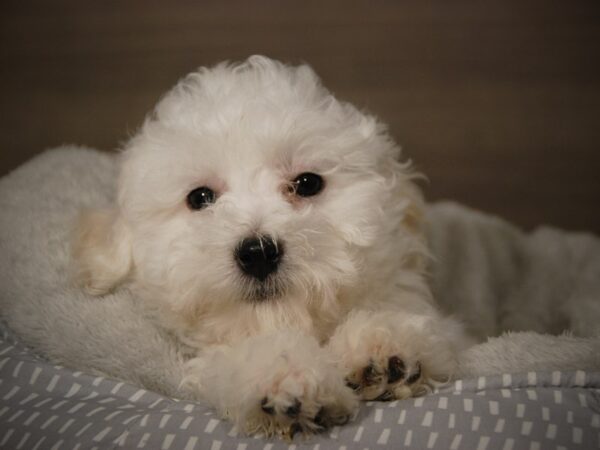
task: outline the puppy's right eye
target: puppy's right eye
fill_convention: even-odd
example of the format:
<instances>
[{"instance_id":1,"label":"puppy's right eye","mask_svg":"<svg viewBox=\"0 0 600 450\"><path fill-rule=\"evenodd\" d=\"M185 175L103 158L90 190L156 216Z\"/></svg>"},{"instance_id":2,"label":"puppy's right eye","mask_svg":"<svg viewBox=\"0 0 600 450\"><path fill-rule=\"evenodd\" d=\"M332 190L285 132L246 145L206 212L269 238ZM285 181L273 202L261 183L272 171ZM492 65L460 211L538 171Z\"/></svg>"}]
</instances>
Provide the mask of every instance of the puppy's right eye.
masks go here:
<instances>
[{"instance_id":1,"label":"puppy's right eye","mask_svg":"<svg viewBox=\"0 0 600 450\"><path fill-rule=\"evenodd\" d=\"M214 203L216 198L214 191L207 187L200 187L191 191L187 196L187 204L190 209L195 210L199 210L204 208L210 204Z\"/></svg>"},{"instance_id":2,"label":"puppy's right eye","mask_svg":"<svg viewBox=\"0 0 600 450\"><path fill-rule=\"evenodd\" d=\"M314 173L309 172L305 172L298 175L292 182L292 192L297 195L301 197L310 197L316 195L323 190L324 186L324 182L323 178L319 175Z\"/></svg>"}]
</instances>

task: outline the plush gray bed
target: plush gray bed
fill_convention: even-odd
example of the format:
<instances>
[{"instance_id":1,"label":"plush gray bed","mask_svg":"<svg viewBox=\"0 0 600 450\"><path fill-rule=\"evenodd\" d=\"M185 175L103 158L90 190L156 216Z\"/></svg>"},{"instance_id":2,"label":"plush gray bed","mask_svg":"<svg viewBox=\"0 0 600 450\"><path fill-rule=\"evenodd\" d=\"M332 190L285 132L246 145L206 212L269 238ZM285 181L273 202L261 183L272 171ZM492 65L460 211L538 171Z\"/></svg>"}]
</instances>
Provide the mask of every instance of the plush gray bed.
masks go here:
<instances>
[{"instance_id":1,"label":"plush gray bed","mask_svg":"<svg viewBox=\"0 0 600 450\"><path fill-rule=\"evenodd\" d=\"M85 349L85 337L113 339L116 350L129 351L139 364L146 364L150 355L137 354L116 336L102 335L102 323L88 330L66 320L60 323L39 323L37 333L28 334L5 323L0 326L0 449L69 449L116 448L245 450L258 449L381 449L385 448L442 449L600 449L600 338L549 337L533 333L505 335L474 347L462 356L462 378L422 398L386 403L365 403L353 422L305 440L284 441L240 436L230 423L220 420L207 404L176 399L140 388L136 383L152 384L126 373L120 374L135 384L111 379L101 375L102 357L82 354L80 372L48 362L45 357L59 362L61 349L56 347L60 333L78 331ZM112 298L95 302L65 284L68 278L66 268L57 263L56 254L64 251L68 220L59 211L74 211L110 185L115 167L111 157L97 152L74 148L49 151L0 181L0 258L0 314L5 320L35 313L31 310L20 310L18 299L23 296L35 297L38 310L48 309L54 295L71 295L74 303L84 301L89 314L99 314L103 308L116 308L128 299ZM431 207L430 218L445 225L431 235L435 256L445 267L435 273L434 288L443 304L462 301L470 295L546 296L558 302L576 295L585 296L600 305L600 246L595 236L568 234L546 228L528 236L518 233L495 219L449 204ZM517 245L531 257L525 266L528 279L509 277L484 260L490 252L471 251L468 259L456 249L469 247L460 242L483 228L482 235L497 235L505 244L493 251L498 254ZM71 197L60 194L64 184L76 184L81 191ZM123 310L124 326L140 326L129 310ZM561 267L577 267L567 278ZM156 352L165 350L157 344Z\"/></svg>"}]
</instances>

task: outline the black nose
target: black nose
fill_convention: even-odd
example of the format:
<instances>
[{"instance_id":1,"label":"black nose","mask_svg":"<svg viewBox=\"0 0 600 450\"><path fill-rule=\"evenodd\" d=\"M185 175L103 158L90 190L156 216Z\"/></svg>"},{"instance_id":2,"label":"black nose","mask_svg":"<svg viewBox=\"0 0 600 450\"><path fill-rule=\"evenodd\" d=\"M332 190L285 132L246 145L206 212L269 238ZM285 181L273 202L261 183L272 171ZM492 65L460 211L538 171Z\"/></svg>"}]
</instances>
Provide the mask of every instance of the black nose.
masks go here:
<instances>
[{"instance_id":1,"label":"black nose","mask_svg":"<svg viewBox=\"0 0 600 450\"><path fill-rule=\"evenodd\" d=\"M268 236L260 236L262 237L245 238L235 250L235 258L242 271L261 281L265 280L269 275L277 270L283 251L282 246Z\"/></svg>"}]
</instances>

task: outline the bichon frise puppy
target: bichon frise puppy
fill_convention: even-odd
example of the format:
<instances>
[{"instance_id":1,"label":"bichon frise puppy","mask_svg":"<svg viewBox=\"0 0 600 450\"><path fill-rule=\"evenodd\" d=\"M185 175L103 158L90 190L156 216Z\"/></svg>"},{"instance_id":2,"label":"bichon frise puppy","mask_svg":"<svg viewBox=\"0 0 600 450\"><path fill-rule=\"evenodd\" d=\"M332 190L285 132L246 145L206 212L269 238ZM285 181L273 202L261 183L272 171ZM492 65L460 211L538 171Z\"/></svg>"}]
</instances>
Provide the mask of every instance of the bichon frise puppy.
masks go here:
<instances>
[{"instance_id":1,"label":"bichon frise puppy","mask_svg":"<svg viewBox=\"0 0 600 450\"><path fill-rule=\"evenodd\" d=\"M426 246L420 230L422 200L409 164L400 160L400 150L377 119L332 96L308 65L293 67L256 55L241 64L222 64L190 74L165 96L123 153L116 209L88 212L81 220L74 252L79 279L93 294L103 294L126 281L159 323L176 335L190 356L183 384L250 433L283 434L308 433L346 422L356 411L359 399L390 400L422 394L437 380L446 380L455 370L457 353L468 341L458 323L439 314L425 279Z\"/></svg>"}]
</instances>

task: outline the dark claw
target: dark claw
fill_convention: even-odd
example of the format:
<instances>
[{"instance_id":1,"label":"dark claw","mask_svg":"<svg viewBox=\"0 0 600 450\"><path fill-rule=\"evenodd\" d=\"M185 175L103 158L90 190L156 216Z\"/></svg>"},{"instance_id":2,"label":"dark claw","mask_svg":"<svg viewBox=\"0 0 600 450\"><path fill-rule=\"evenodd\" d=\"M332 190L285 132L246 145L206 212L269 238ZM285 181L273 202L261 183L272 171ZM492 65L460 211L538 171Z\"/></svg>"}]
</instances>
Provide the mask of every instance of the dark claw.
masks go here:
<instances>
[{"instance_id":1,"label":"dark claw","mask_svg":"<svg viewBox=\"0 0 600 450\"><path fill-rule=\"evenodd\" d=\"M376 379L379 375L373 364L369 364L363 371L362 377L365 385L369 386L377 383Z\"/></svg>"},{"instance_id":2,"label":"dark claw","mask_svg":"<svg viewBox=\"0 0 600 450\"><path fill-rule=\"evenodd\" d=\"M394 383L405 377L405 363L400 358L396 356L392 356L388 361L388 383Z\"/></svg>"},{"instance_id":3,"label":"dark claw","mask_svg":"<svg viewBox=\"0 0 600 450\"><path fill-rule=\"evenodd\" d=\"M346 386L350 388L355 391L358 391L360 388L360 384L347 380L346 381Z\"/></svg>"},{"instance_id":4,"label":"dark claw","mask_svg":"<svg viewBox=\"0 0 600 450\"><path fill-rule=\"evenodd\" d=\"M349 415L332 416L327 413L324 407L321 407L317 414L313 419L313 423L319 427L319 431L322 431L334 425L339 426L344 425L350 420L351 416Z\"/></svg>"},{"instance_id":5,"label":"dark claw","mask_svg":"<svg viewBox=\"0 0 600 450\"><path fill-rule=\"evenodd\" d=\"M410 385L411 384L415 383L421 376L421 367L420 363L417 363L417 371L409 377L406 381L406 383Z\"/></svg>"},{"instance_id":6,"label":"dark claw","mask_svg":"<svg viewBox=\"0 0 600 450\"><path fill-rule=\"evenodd\" d=\"M291 425L289 433L290 437L290 439L293 439L296 434L303 431L303 429L301 425L298 423L296 422Z\"/></svg>"},{"instance_id":7,"label":"dark claw","mask_svg":"<svg viewBox=\"0 0 600 450\"><path fill-rule=\"evenodd\" d=\"M349 421L351 417L350 415L342 415L344 416L335 417L331 418L331 423L333 423L335 425L340 426L344 425L349 422Z\"/></svg>"},{"instance_id":8,"label":"dark claw","mask_svg":"<svg viewBox=\"0 0 600 450\"><path fill-rule=\"evenodd\" d=\"M302 403L297 399L296 398L294 404L286 409L285 413L288 417L292 418L296 418L299 414L301 410Z\"/></svg>"},{"instance_id":9,"label":"dark claw","mask_svg":"<svg viewBox=\"0 0 600 450\"><path fill-rule=\"evenodd\" d=\"M385 391L379 396L374 400L377 401L390 401L394 399L393 393L390 391Z\"/></svg>"},{"instance_id":10,"label":"dark claw","mask_svg":"<svg viewBox=\"0 0 600 450\"><path fill-rule=\"evenodd\" d=\"M274 407L266 405L268 401L268 399L269 398L265 397L261 400L261 407L262 411L269 415L274 415L275 412Z\"/></svg>"}]
</instances>

